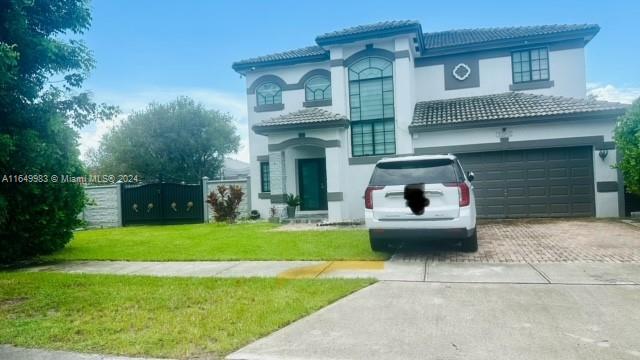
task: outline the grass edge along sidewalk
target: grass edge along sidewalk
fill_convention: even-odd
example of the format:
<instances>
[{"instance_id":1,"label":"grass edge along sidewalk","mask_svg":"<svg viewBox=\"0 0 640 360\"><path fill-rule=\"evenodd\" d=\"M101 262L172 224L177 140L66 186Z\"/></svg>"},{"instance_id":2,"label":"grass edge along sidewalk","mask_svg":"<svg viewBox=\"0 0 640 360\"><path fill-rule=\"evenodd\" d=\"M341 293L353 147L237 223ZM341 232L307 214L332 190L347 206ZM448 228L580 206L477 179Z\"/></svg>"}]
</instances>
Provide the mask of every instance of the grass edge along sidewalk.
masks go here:
<instances>
[{"instance_id":1,"label":"grass edge along sidewalk","mask_svg":"<svg viewBox=\"0 0 640 360\"><path fill-rule=\"evenodd\" d=\"M302 280L245 278L241 279L201 278L169 278L138 276L2 272L0 276L0 343L31 348L38 348L119 355L179 358L198 357L221 357L239 348L374 282L368 279L360 280Z\"/></svg>"},{"instance_id":2,"label":"grass edge along sidewalk","mask_svg":"<svg viewBox=\"0 0 640 360\"><path fill-rule=\"evenodd\" d=\"M74 235L74 239L62 250L44 258L46 260L63 261L76 260L116 260L139 261L254 260L387 260L390 254L371 251L366 230L357 229L310 231L274 231L277 225L264 222L236 224L199 224L183 225L143 226L77 231Z\"/></svg>"}]
</instances>

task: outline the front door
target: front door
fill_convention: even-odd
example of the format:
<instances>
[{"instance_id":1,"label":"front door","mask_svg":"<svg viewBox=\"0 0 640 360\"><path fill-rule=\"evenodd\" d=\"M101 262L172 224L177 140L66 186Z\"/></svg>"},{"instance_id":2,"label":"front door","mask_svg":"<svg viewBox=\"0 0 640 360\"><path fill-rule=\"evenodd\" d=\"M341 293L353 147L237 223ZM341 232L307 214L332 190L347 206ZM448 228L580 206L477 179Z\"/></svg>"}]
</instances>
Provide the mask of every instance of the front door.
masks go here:
<instances>
[{"instance_id":1,"label":"front door","mask_svg":"<svg viewBox=\"0 0 640 360\"><path fill-rule=\"evenodd\" d=\"M326 167L324 158L318 158L314 159L298 159L298 182L301 201L300 209L304 211L323 210L327 210L327 204Z\"/></svg>"}]
</instances>

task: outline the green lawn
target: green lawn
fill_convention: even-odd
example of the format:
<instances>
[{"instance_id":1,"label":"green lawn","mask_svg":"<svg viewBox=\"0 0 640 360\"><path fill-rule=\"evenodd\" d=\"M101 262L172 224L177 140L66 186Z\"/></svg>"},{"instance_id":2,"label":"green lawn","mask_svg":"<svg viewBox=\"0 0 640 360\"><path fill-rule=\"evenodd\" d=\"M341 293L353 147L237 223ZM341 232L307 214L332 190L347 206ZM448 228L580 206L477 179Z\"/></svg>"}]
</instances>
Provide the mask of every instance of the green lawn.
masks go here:
<instances>
[{"instance_id":1,"label":"green lawn","mask_svg":"<svg viewBox=\"0 0 640 360\"><path fill-rule=\"evenodd\" d=\"M181 358L194 357L221 357L236 349L371 283L371 280L293 280L248 278L240 279L192 278L163 278L159 277L61 274L55 273L0 273L0 343L26 347L36 347L95 353Z\"/></svg>"},{"instance_id":2,"label":"green lawn","mask_svg":"<svg viewBox=\"0 0 640 360\"><path fill-rule=\"evenodd\" d=\"M76 232L72 241L62 250L46 258L53 260L140 260L156 261L185 260L379 260L389 258L388 254L371 251L366 230L289 231L271 231L276 225L265 223L246 223L233 225L221 224L171 225L163 226L142 226L82 231Z\"/></svg>"}]
</instances>

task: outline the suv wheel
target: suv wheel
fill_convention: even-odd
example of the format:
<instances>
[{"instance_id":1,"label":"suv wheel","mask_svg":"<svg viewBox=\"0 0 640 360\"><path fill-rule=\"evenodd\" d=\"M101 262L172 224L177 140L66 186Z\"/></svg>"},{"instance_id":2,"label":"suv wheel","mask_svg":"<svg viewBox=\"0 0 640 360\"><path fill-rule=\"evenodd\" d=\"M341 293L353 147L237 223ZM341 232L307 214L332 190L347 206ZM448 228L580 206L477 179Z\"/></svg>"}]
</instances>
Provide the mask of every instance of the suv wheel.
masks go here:
<instances>
[{"instance_id":1,"label":"suv wheel","mask_svg":"<svg viewBox=\"0 0 640 360\"><path fill-rule=\"evenodd\" d=\"M388 250L388 244L384 241L371 235L370 236L370 245L372 250L375 251L379 252L383 252Z\"/></svg>"},{"instance_id":2,"label":"suv wheel","mask_svg":"<svg viewBox=\"0 0 640 360\"><path fill-rule=\"evenodd\" d=\"M474 228L473 234L470 236L462 240L462 251L467 252L475 252L478 250L477 233L477 232Z\"/></svg>"}]
</instances>

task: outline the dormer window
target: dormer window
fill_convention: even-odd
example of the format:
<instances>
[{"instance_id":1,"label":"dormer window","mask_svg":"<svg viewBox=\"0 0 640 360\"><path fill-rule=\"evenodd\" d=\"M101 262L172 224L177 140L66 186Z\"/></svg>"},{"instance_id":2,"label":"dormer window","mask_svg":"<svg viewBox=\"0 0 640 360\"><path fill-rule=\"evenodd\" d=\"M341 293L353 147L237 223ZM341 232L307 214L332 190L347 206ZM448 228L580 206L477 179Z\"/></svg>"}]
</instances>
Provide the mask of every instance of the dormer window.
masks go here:
<instances>
[{"instance_id":1,"label":"dormer window","mask_svg":"<svg viewBox=\"0 0 640 360\"><path fill-rule=\"evenodd\" d=\"M305 101L316 101L331 100L331 85L330 80L325 76L320 75L311 77L305 84Z\"/></svg>"},{"instance_id":2,"label":"dormer window","mask_svg":"<svg viewBox=\"0 0 640 360\"><path fill-rule=\"evenodd\" d=\"M514 84L534 81L549 80L549 67L548 52L547 48L540 48L521 51L512 52L512 59L513 81Z\"/></svg>"},{"instance_id":3,"label":"dormer window","mask_svg":"<svg viewBox=\"0 0 640 360\"><path fill-rule=\"evenodd\" d=\"M282 104L282 89L277 84L270 82L262 84L256 89L256 98L258 106L267 105Z\"/></svg>"}]
</instances>

